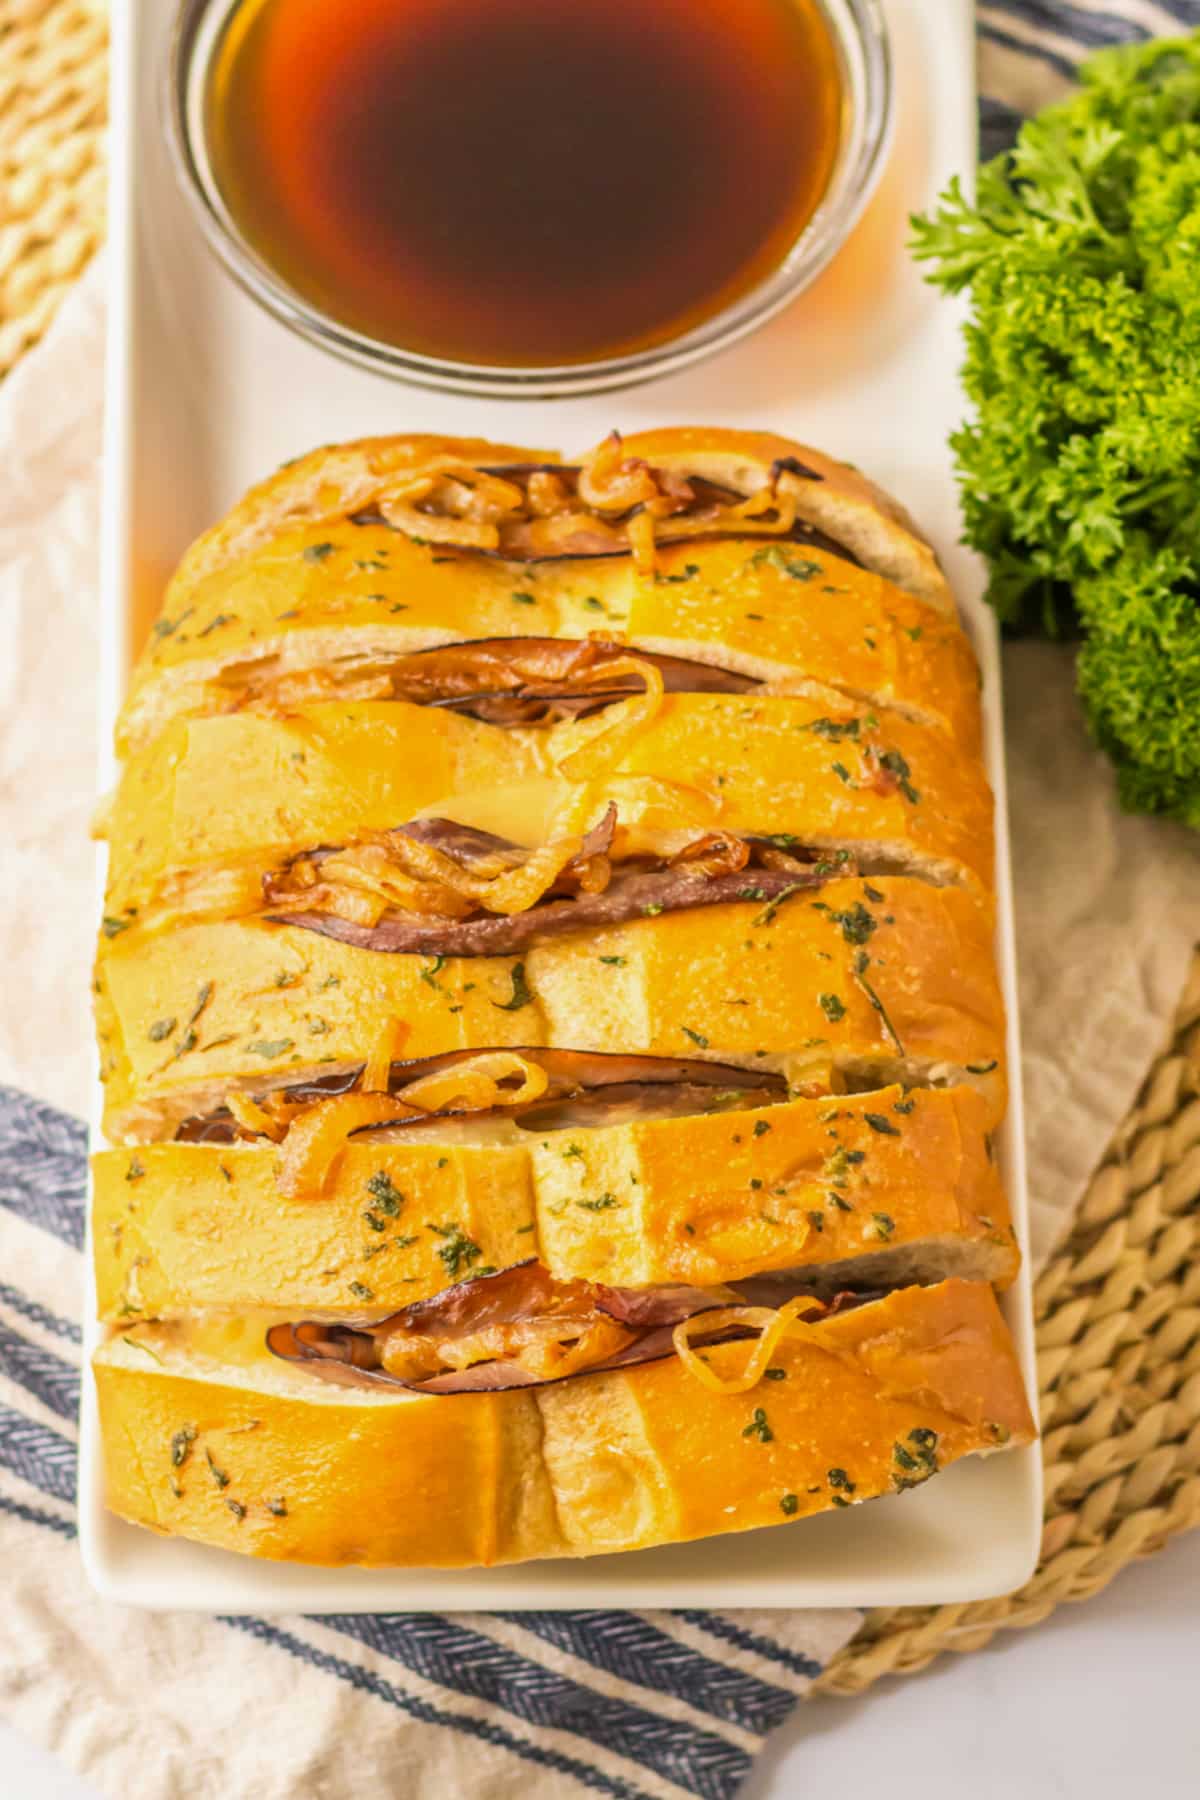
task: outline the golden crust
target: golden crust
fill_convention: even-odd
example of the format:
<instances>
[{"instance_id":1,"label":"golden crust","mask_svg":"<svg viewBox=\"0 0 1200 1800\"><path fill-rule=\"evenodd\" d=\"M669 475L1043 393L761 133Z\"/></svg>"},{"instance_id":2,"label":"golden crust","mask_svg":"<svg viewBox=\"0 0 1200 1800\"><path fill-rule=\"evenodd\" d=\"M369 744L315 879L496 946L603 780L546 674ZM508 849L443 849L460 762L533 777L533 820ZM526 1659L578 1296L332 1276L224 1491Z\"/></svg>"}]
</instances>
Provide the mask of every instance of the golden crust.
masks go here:
<instances>
[{"instance_id":1,"label":"golden crust","mask_svg":"<svg viewBox=\"0 0 1200 1800\"><path fill-rule=\"evenodd\" d=\"M948 1462L1033 1433L1012 1346L988 1285L1011 1280L1019 1259L987 1136L1004 1110L1004 1018L991 955L991 799L981 768L977 668L934 553L903 509L850 466L771 434L685 427L627 438L622 455L671 476L704 478L739 499L700 518L662 521L653 555L625 519L637 469L616 471L611 441L582 456L578 492L597 518L535 520L554 484L514 496L468 470L560 461L557 453L433 436L378 437L312 452L256 486L181 562L117 730L129 764L110 818L110 886L95 987L109 1135L136 1146L94 1158L94 1252L101 1316L119 1328L95 1358L110 1506L132 1521L245 1553L326 1564L455 1566L627 1549L778 1522L910 1485ZM578 932L512 957L442 958L374 953L257 916L257 875L300 852L436 812L535 845L582 795L617 811L639 844L686 830L801 835L817 849L854 849L870 873L767 904L753 900ZM893 1292L777 1343L769 1382L743 1396L713 1393L678 1357L540 1388L444 1397L339 1388L266 1353L263 1321L291 1308L328 1317L392 1311L469 1274L538 1256L554 1274L625 1286L714 1285L789 1267L829 1290L871 1280ZM292 1201L277 1190L275 1146L171 1143L178 1121L223 1099L357 1066L387 1045L401 1059L509 1045L695 1057L785 1073L794 1097L772 1107L527 1135L508 1122L423 1143L355 1141L334 1158L322 1193ZM264 690L276 675L362 673L426 647L480 638L591 636L748 675L770 691L631 701L543 730L499 730L437 708L342 699L269 713ZM469 501L506 521L472 536L527 562L408 537L470 535L441 517ZM735 1376L748 1347L723 1343L704 1352L711 1372ZM846 554L775 537L795 516ZM615 553L553 560L542 552L574 543Z\"/></svg>"},{"instance_id":2,"label":"golden crust","mask_svg":"<svg viewBox=\"0 0 1200 1800\"><path fill-rule=\"evenodd\" d=\"M447 458L489 466L496 463L559 462L556 452L493 443L485 439L449 437L418 433L398 436L377 436L319 448L288 462L252 487L224 519L204 533L184 554L168 589L164 609L167 615L189 600L193 586L207 575L270 540L277 532L299 522L345 518L369 505L383 483L399 478L409 478Z\"/></svg>"},{"instance_id":3,"label":"golden crust","mask_svg":"<svg viewBox=\"0 0 1200 1800\"><path fill-rule=\"evenodd\" d=\"M451 1567L545 1556L619 1551L782 1522L908 1487L965 1456L1034 1435L1012 1344L990 1288L951 1280L934 1288L906 1288L780 1343L772 1362L784 1376L746 1395L713 1394L674 1359L534 1390L446 1397L386 1397L321 1386L275 1363L267 1376L179 1355L172 1326L138 1329L144 1352L110 1343L95 1358L109 1506L135 1523L244 1553L312 1563ZM706 1352L713 1371L729 1376L745 1363L745 1345L727 1344Z\"/></svg>"},{"instance_id":4,"label":"golden crust","mask_svg":"<svg viewBox=\"0 0 1200 1800\"><path fill-rule=\"evenodd\" d=\"M854 466L777 434L728 428L678 427L636 433L623 440L626 455L642 458L653 466L693 471L750 493L766 484L775 465L794 461L803 466L799 470L787 469L780 476L780 487L797 499L797 517L855 548L862 559L951 617L956 605L931 547L901 504Z\"/></svg>"},{"instance_id":5,"label":"golden crust","mask_svg":"<svg viewBox=\"0 0 1200 1800\"><path fill-rule=\"evenodd\" d=\"M598 813L614 798L621 822L799 836L818 848L862 845L946 879L973 879L988 891L992 876L991 794L977 759L958 754L941 731L842 702L827 710L808 698L679 694L665 696L657 716L629 732L624 723L639 703L625 701L590 719L535 729L506 729L407 702L322 702L279 718L247 713L175 723L126 769L106 825L111 851L106 912L112 917L154 905L165 877L210 867L277 866L299 852L398 825L422 812L472 823L484 801L489 828L525 842L527 818L552 819L582 782L592 784ZM908 771L902 784L880 767L880 756Z\"/></svg>"},{"instance_id":6,"label":"golden crust","mask_svg":"<svg viewBox=\"0 0 1200 1800\"><path fill-rule=\"evenodd\" d=\"M559 1132L519 1145L349 1144L322 1193L286 1201L276 1188L273 1147L165 1143L93 1156L93 1240L99 1315L110 1322L174 1316L193 1309L286 1306L319 1311L359 1307L365 1286L372 1306L393 1310L442 1290L451 1278L444 1252L448 1225L475 1246L471 1268L505 1267L536 1256L556 1275L634 1287L678 1283L710 1287L778 1268L812 1269L860 1258L858 1281L880 1286L871 1264L932 1238L984 1249L1000 1283L1012 1279L1018 1262L1003 1189L986 1148L987 1103L972 1088L916 1091L907 1099L894 1087L830 1101L795 1100L769 1108ZM602 1210L584 1204L602 1194L612 1199Z\"/></svg>"},{"instance_id":7,"label":"golden crust","mask_svg":"<svg viewBox=\"0 0 1200 1800\"><path fill-rule=\"evenodd\" d=\"M139 663L117 735L122 752L139 747L174 714L220 707L216 675L237 661L263 664L283 655L291 666L318 667L335 652L331 632L348 648L411 648L464 636L542 632L563 637L603 629L639 638L638 603L653 576L637 573L629 555L511 563L493 556L423 545L386 526L353 522L389 487L451 458L478 465L560 460L555 454L467 440L413 437L369 440L313 452L264 481L186 553L168 589L163 611ZM956 608L930 547L898 504L850 466L771 434L691 428L635 435L625 452L679 474L698 473L747 496L776 480L802 520L847 546L847 557L795 545L791 565L810 569L805 582L837 595L878 640L859 649L859 630L845 630L839 652L852 651L844 670L825 618L813 618L801 636L765 615L757 642L741 646L746 631L723 631L721 599L694 615L698 647L723 645L752 672L765 660L800 666L812 682L888 699L887 652L900 629L930 636L930 661L937 661L937 615L953 622ZM662 546L660 577L674 580L691 563L701 572L721 544ZM748 562L766 548L748 520L734 546L734 562ZM785 614L799 608L794 574L783 589ZM935 679L925 704L936 707L938 690L955 684ZM585 468L608 449L604 444L581 459ZM760 582L768 602L780 582Z\"/></svg>"},{"instance_id":8,"label":"golden crust","mask_svg":"<svg viewBox=\"0 0 1200 1800\"><path fill-rule=\"evenodd\" d=\"M127 931L102 944L97 993L109 1137L162 1133L163 1121L232 1085L261 1086L363 1061L395 1019L408 1026L398 1055L414 1058L460 1049L529 1045L711 1058L754 1066L763 1056L826 1071L865 1064L896 1071L976 1068L996 1114L1003 1104L1003 1008L993 966L988 917L969 892L901 878L838 881L765 908L754 901L645 919L549 942L517 957L429 959L356 949L303 929L255 920L184 926L158 935ZM522 963L530 1000L522 1005L514 972Z\"/></svg>"}]
</instances>

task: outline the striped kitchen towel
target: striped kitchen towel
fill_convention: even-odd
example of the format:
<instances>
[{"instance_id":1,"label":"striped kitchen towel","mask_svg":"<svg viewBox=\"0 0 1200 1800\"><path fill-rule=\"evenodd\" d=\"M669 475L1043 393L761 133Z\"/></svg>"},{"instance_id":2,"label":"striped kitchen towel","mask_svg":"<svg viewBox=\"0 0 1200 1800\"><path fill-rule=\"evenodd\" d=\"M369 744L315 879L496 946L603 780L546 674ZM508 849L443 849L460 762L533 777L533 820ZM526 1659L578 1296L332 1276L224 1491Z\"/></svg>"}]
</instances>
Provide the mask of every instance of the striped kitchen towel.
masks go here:
<instances>
[{"instance_id":1,"label":"striped kitchen towel","mask_svg":"<svg viewBox=\"0 0 1200 1800\"><path fill-rule=\"evenodd\" d=\"M86 824L92 790L91 688L96 654L90 549L96 533L102 287L95 271L0 397L0 950L9 975L0 996L0 1714L82 1773L98 1793L150 1800L345 1800L362 1791L411 1800L551 1800L592 1793L618 1800L732 1800L762 1743L857 1624L856 1613L623 1612L228 1618L138 1614L98 1601L84 1585L74 1541L85 1140L75 1117L88 1083L87 967L93 906ZM999 0L980 6L982 149L989 155L1009 139L1021 114L1059 96L1087 48L1200 23L1199 0Z\"/></svg>"}]
</instances>

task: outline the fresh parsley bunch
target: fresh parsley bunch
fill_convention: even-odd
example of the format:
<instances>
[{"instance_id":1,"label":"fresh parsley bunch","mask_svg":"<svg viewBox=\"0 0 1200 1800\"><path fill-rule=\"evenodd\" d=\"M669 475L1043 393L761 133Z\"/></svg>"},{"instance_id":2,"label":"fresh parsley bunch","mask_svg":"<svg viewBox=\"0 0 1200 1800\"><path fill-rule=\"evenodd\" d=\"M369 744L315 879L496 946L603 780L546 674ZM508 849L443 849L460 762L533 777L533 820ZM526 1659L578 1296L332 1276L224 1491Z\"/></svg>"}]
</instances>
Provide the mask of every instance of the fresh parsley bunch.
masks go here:
<instances>
[{"instance_id":1,"label":"fresh parsley bunch","mask_svg":"<svg viewBox=\"0 0 1200 1800\"><path fill-rule=\"evenodd\" d=\"M1077 682L1092 733L1115 762L1123 805L1200 824L1200 32L1190 36L1102 52L1083 66L1081 91L1023 126L1016 146L981 169L974 206L954 182L933 217L915 220L914 254L934 265L930 279L952 292L971 290L965 380L975 417L954 436L969 541L991 565L989 601L1012 630L1081 637Z\"/></svg>"}]
</instances>

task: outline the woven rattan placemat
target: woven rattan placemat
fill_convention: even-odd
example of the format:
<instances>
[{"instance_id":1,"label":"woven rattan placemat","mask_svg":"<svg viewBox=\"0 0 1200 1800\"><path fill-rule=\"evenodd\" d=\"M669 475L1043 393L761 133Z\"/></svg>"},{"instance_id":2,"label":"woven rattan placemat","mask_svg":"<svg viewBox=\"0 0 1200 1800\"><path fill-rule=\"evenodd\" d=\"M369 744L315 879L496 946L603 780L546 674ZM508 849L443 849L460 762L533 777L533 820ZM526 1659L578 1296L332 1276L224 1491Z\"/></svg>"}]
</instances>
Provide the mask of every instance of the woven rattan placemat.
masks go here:
<instances>
[{"instance_id":1,"label":"woven rattan placemat","mask_svg":"<svg viewBox=\"0 0 1200 1800\"><path fill-rule=\"evenodd\" d=\"M883 1675L915 1672L943 1653L979 1649L999 1630L1037 1623L1063 1601L1086 1599L1128 1563L1152 1553L1200 1519L1200 956L1196 957L1171 1042L1154 1066L1087 1191L1072 1230L1037 1283L1036 1306L1047 1509L1041 1566L1018 1593L982 1604L875 1612L813 1690L857 1694ZM0 377L43 335L64 295L103 238L106 33L104 0L0 0Z\"/></svg>"}]
</instances>

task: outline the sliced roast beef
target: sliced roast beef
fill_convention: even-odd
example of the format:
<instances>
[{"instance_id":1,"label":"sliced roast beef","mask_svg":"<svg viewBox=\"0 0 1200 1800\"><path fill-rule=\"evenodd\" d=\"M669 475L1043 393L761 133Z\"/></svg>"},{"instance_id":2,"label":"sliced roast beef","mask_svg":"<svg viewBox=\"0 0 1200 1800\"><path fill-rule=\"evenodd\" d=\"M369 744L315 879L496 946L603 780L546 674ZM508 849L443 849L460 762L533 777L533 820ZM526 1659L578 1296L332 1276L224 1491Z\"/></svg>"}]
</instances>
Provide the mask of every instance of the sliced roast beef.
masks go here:
<instances>
[{"instance_id":1,"label":"sliced roast beef","mask_svg":"<svg viewBox=\"0 0 1200 1800\"><path fill-rule=\"evenodd\" d=\"M524 912L506 915L488 914L460 920L408 913L385 916L374 926L360 925L331 913L303 911L267 913L268 922L301 928L359 948L388 953L458 956L515 955L538 943L582 929L604 928L663 913L748 900L775 902L803 889L819 887L829 878L814 864L803 870L748 870L710 877L678 865L664 870L635 874L618 872L603 893L542 902Z\"/></svg>"},{"instance_id":2,"label":"sliced roast beef","mask_svg":"<svg viewBox=\"0 0 1200 1800\"><path fill-rule=\"evenodd\" d=\"M556 1379L572 1379L662 1359L674 1353L674 1328L688 1319L719 1310L723 1317L708 1334L701 1325L689 1341L696 1348L753 1335L758 1328L753 1309L778 1306L797 1297L812 1300L800 1317L822 1319L882 1297L879 1293L846 1291L825 1303L793 1277L768 1277L712 1289L678 1286L633 1290L588 1283L555 1281L539 1262L529 1261L505 1270L470 1279L378 1321L360 1325L309 1321L272 1327L267 1334L268 1349L285 1360L306 1364L323 1379L362 1386L393 1386L416 1392L450 1394L547 1385ZM391 1373L383 1364L383 1348L391 1334L412 1335L431 1343L464 1341L496 1325L509 1325L537 1319L552 1326L560 1320L565 1343L578 1334L587 1308L619 1321L633 1335L621 1348L563 1376L538 1374L511 1355L488 1358L410 1378ZM735 1316L739 1307L747 1310L744 1324Z\"/></svg>"},{"instance_id":3,"label":"sliced roast beef","mask_svg":"<svg viewBox=\"0 0 1200 1800\"><path fill-rule=\"evenodd\" d=\"M429 1115L431 1119L511 1116L535 1130L619 1121L632 1105L636 1116L673 1116L710 1111L734 1102L744 1109L787 1099L787 1083L779 1073L696 1059L516 1046L510 1052L543 1068L550 1079L545 1093L520 1109L481 1114L443 1112ZM362 1077L364 1064L255 1091L259 1097L278 1096L299 1105L353 1092ZM479 1051L451 1051L427 1058L392 1062L388 1090L399 1093L422 1076L443 1071L470 1060ZM227 1108L185 1119L175 1133L176 1142L236 1142L238 1128ZM360 1134L385 1139L392 1134L407 1141L425 1121L414 1118L362 1129ZM605 1108L618 1115L610 1121Z\"/></svg>"}]
</instances>

